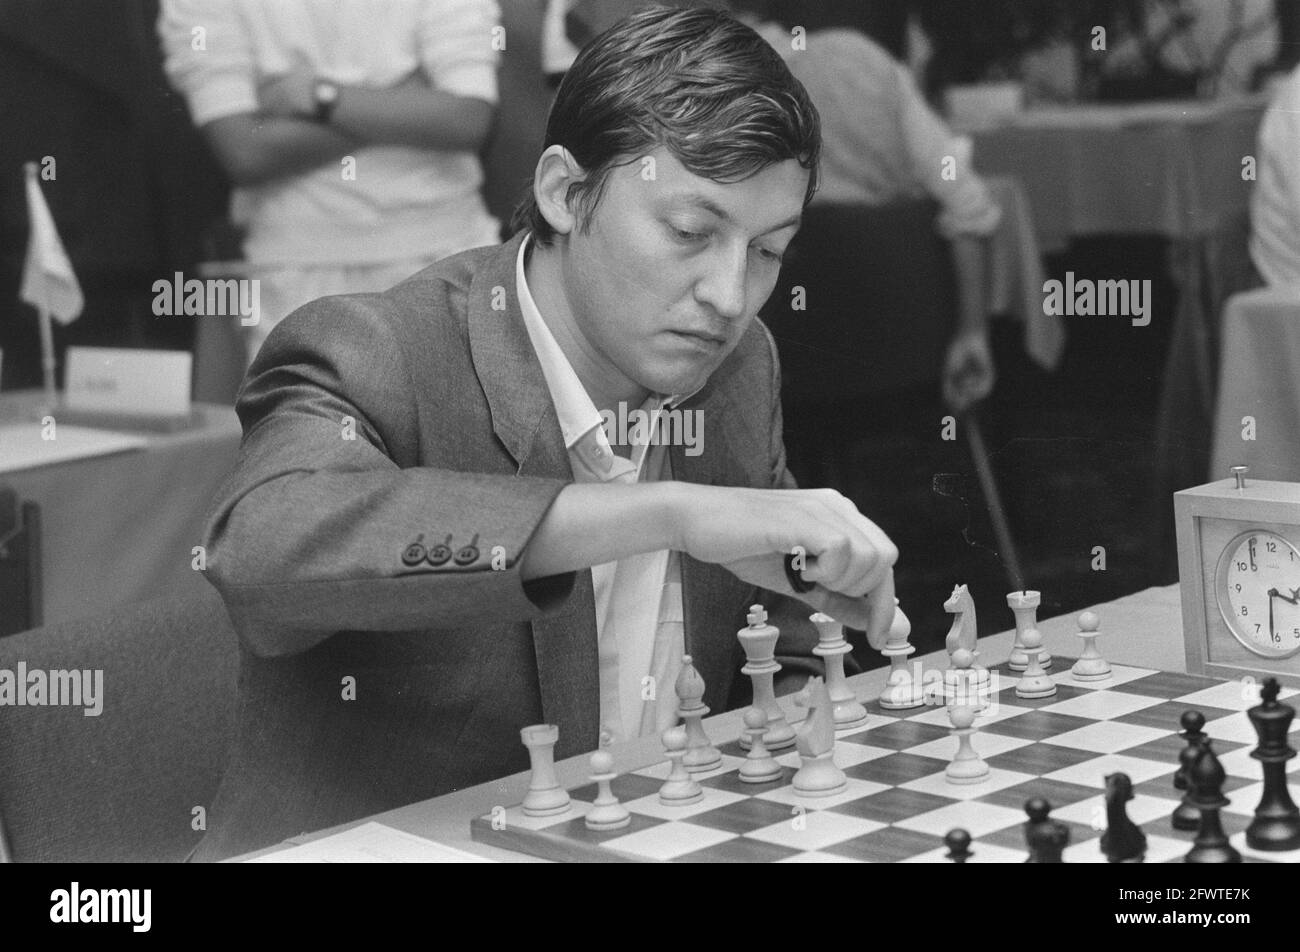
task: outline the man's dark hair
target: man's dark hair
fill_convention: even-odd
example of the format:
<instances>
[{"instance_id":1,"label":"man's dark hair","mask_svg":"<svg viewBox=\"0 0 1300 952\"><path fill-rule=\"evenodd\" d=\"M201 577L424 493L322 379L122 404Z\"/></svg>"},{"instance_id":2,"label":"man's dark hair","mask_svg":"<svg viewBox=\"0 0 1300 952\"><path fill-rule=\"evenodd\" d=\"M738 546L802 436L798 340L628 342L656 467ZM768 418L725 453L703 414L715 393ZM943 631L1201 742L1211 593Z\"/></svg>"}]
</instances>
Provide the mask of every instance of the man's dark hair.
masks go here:
<instances>
[{"instance_id":1,"label":"man's dark hair","mask_svg":"<svg viewBox=\"0 0 1300 952\"><path fill-rule=\"evenodd\" d=\"M571 185L568 194L583 232L603 192L609 171L663 146L691 173L725 183L743 180L773 164L793 158L811 172L804 203L816 192L821 143L819 117L802 84L793 77L777 52L755 32L718 9L675 9L656 5L629 16L587 45L564 76L549 115L543 149L558 144L566 148L588 174L582 182ZM512 217L511 230L531 229L538 244L550 244L556 233L540 212L531 186Z\"/></svg>"}]
</instances>

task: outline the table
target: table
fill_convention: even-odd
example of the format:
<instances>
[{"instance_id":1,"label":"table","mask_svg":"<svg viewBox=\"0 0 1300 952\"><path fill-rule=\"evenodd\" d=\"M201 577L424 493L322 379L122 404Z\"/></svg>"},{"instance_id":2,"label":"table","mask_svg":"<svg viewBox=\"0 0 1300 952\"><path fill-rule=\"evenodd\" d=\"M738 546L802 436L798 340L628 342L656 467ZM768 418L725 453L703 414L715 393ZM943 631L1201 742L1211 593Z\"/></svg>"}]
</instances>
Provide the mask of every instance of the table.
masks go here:
<instances>
[{"instance_id":1,"label":"table","mask_svg":"<svg viewBox=\"0 0 1300 952\"><path fill-rule=\"evenodd\" d=\"M981 174L1015 176L1029 193L1038 239L1047 253L1063 250L1072 238L1116 234L1154 234L1181 241L1218 233L1247 214L1251 183L1242 179L1242 158L1254 153L1258 127L1267 103L1263 95L1222 100L1086 105L1026 110L996 126L963 129L974 138L976 164Z\"/></svg>"},{"instance_id":2,"label":"table","mask_svg":"<svg viewBox=\"0 0 1300 952\"><path fill-rule=\"evenodd\" d=\"M197 422L192 428L170 434L147 434L144 449L43 466L0 475L0 483L14 488L21 500L39 503L42 521L44 624L57 623L166 595L185 596L209 585L191 566L193 547L201 543L205 516L220 484L235 463L242 430L232 407L195 403ZM17 391L0 395L0 419L26 419L43 400L41 391Z\"/></svg>"},{"instance_id":3,"label":"table","mask_svg":"<svg viewBox=\"0 0 1300 952\"><path fill-rule=\"evenodd\" d=\"M510 862L541 862L534 858L470 840L469 825L472 817L489 812L493 806L519 803L527 788L529 772L522 773L322 831L293 838L286 843L245 857L259 856L345 830L372 820L450 846L493 859ZM1149 589L1096 607L1102 621L1102 647L1109 661L1170 671L1185 671L1179 586ZM1080 648L1074 614L1039 621L1045 648L1054 655L1077 656ZM610 747L621 772L638 769L664 760L659 738L650 736ZM558 778L566 788L584 783L590 770L586 753L557 763ZM739 735L743 711L730 711L707 719L704 724L711 737L719 738ZM979 640L980 653L986 660L1003 659L1009 654L1015 631L1010 630ZM849 679L859 697L879 695L889 670L883 667ZM928 668L946 661L943 651L918 658ZM802 716L788 699L781 699L782 706L792 721Z\"/></svg>"}]
</instances>

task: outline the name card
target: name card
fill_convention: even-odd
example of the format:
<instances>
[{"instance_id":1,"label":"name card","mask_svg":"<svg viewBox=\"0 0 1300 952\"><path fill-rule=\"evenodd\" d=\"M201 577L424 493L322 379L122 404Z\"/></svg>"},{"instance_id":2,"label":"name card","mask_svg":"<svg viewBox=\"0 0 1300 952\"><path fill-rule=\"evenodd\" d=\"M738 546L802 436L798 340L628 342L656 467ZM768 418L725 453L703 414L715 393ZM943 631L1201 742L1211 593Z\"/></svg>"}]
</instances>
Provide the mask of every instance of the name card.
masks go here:
<instances>
[{"instance_id":1,"label":"name card","mask_svg":"<svg viewBox=\"0 0 1300 952\"><path fill-rule=\"evenodd\" d=\"M186 351L88 347L70 347L67 352L64 405L69 410L92 413L147 417L187 417L190 413L192 354Z\"/></svg>"}]
</instances>

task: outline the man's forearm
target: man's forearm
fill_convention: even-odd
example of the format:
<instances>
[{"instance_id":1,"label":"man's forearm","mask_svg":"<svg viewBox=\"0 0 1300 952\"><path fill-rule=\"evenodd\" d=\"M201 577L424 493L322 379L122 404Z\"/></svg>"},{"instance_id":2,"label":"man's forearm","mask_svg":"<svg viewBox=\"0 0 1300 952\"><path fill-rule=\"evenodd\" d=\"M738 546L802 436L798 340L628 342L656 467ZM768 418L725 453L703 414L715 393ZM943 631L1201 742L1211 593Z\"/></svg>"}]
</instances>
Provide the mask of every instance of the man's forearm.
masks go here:
<instances>
[{"instance_id":1,"label":"man's forearm","mask_svg":"<svg viewBox=\"0 0 1300 952\"><path fill-rule=\"evenodd\" d=\"M331 119L331 125L349 135L367 143L404 145L421 148L476 151L486 139L493 116L493 106L486 101L457 95L415 84L404 84L393 88L379 89L351 86L343 87Z\"/></svg>"},{"instance_id":2,"label":"man's forearm","mask_svg":"<svg viewBox=\"0 0 1300 952\"><path fill-rule=\"evenodd\" d=\"M357 143L343 132L314 122L295 118L241 114L217 120L204 127L204 132L218 159L232 180L238 185L254 185L316 168L356 150Z\"/></svg>"},{"instance_id":3,"label":"man's forearm","mask_svg":"<svg viewBox=\"0 0 1300 952\"><path fill-rule=\"evenodd\" d=\"M568 485L559 493L531 538L521 560L520 571L525 580L571 572L638 554L676 547L676 515L687 487L674 482L651 482L631 485L602 483Z\"/></svg>"},{"instance_id":4,"label":"man's forearm","mask_svg":"<svg viewBox=\"0 0 1300 952\"><path fill-rule=\"evenodd\" d=\"M959 295L959 333L982 332L987 326L989 271L989 241L986 237L975 235L958 235L952 242L955 269Z\"/></svg>"}]
</instances>

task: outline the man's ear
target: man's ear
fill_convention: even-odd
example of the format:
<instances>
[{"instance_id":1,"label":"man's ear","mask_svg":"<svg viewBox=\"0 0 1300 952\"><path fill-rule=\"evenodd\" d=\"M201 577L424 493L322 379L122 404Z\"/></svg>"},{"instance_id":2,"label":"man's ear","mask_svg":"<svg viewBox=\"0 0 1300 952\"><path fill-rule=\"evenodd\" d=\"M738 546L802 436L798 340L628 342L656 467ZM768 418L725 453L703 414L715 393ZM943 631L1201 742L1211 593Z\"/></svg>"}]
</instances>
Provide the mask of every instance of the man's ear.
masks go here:
<instances>
[{"instance_id":1,"label":"man's ear","mask_svg":"<svg viewBox=\"0 0 1300 952\"><path fill-rule=\"evenodd\" d=\"M577 228L578 217L569 200L569 192L572 185L585 179L586 173L567 149L557 144L549 147L543 152L536 166L533 186L535 199L541 213L557 234L568 235Z\"/></svg>"}]
</instances>

